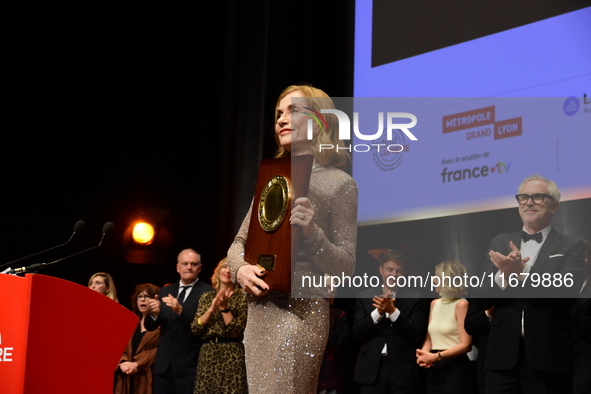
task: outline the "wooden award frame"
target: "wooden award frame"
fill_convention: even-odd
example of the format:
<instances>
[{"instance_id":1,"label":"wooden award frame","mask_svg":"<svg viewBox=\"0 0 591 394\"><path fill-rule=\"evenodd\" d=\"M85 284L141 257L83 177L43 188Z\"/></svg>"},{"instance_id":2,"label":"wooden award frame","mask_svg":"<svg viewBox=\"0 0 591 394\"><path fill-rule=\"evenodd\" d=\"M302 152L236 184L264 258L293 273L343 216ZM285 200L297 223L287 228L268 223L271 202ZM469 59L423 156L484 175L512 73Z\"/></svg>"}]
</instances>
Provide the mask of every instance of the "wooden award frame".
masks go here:
<instances>
[{"instance_id":1,"label":"wooden award frame","mask_svg":"<svg viewBox=\"0 0 591 394\"><path fill-rule=\"evenodd\" d=\"M289 220L294 203L298 197L307 197L313 160L312 154L291 157L263 160L260 164L247 241L245 248L245 261L251 264L262 266L267 272L263 280L270 286L270 291L290 293L293 272L292 265L296 258L301 236L301 228L297 226L291 226Z\"/></svg>"}]
</instances>

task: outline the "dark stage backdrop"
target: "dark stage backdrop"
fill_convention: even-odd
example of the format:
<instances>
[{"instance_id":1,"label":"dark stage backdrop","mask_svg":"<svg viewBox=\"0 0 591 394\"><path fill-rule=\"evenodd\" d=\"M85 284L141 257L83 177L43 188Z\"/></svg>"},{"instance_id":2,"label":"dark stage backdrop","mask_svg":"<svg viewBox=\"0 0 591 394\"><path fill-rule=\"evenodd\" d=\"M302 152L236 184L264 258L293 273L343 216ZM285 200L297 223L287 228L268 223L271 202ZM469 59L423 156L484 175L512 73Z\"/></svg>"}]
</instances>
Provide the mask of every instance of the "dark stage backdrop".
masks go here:
<instances>
[{"instance_id":1,"label":"dark stage backdrop","mask_svg":"<svg viewBox=\"0 0 591 394\"><path fill-rule=\"evenodd\" d=\"M349 0L288 2L287 1L224 1L192 6L153 4L48 4L3 6L3 119L1 152L2 186L0 264L67 241L77 220L86 220L87 228L66 247L15 266L51 261L98 244L104 222L111 221L116 225L100 248L43 269L40 273L66 279L85 285L92 274L101 270L112 274L122 303L127 304L135 283L150 282L160 285L179 279L174 266L177 252L190 246L200 251L205 265L201 277L208 280L215 265L225 254L251 202L259 160L274 156L273 107L278 94L289 84L308 82L335 96L351 96L352 84L354 2ZM170 235L150 249L158 264L140 265L125 262L129 246L123 239L127 224L142 212L157 218L161 231L164 227Z\"/></svg>"}]
</instances>

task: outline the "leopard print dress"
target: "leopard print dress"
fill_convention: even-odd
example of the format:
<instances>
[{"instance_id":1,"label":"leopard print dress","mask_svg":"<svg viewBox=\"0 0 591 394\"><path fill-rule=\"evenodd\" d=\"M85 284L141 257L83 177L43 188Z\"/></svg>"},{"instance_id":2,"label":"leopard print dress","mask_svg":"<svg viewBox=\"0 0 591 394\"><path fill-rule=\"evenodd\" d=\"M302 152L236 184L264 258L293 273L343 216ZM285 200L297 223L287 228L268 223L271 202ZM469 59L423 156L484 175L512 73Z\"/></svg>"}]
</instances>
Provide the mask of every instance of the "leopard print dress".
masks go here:
<instances>
[{"instance_id":1,"label":"leopard print dress","mask_svg":"<svg viewBox=\"0 0 591 394\"><path fill-rule=\"evenodd\" d=\"M248 392L246 373L244 346L242 340L247 318L247 306L245 294L241 292L235 292L228 301L228 307L231 311L233 318L229 325L225 325L221 312L217 311L211 316L207 324L203 326L198 323L198 318L206 312L216 295L215 291L205 293L201 298L196 315L191 327L194 334L200 336L205 342L200 350L194 394L243 394Z\"/></svg>"}]
</instances>

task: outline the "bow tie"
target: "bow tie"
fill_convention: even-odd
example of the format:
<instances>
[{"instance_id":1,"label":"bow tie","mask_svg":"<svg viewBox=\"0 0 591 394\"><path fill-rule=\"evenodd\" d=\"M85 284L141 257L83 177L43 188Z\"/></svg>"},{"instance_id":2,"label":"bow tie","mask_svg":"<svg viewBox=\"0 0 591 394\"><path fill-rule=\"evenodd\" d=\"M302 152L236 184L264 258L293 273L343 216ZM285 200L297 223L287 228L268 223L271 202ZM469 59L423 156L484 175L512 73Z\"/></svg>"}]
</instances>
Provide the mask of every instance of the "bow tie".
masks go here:
<instances>
[{"instance_id":1,"label":"bow tie","mask_svg":"<svg viewBox=\"0 0 591 394\"><path fill-rule=\"evenodd\" d=\"M534 240L538 243L541 243L543 238L542 234L541 232L531 235L528 233L524 231L522 231L521 239L525 242L529 241L530 240Z\"/></svg>"}]
</instances>

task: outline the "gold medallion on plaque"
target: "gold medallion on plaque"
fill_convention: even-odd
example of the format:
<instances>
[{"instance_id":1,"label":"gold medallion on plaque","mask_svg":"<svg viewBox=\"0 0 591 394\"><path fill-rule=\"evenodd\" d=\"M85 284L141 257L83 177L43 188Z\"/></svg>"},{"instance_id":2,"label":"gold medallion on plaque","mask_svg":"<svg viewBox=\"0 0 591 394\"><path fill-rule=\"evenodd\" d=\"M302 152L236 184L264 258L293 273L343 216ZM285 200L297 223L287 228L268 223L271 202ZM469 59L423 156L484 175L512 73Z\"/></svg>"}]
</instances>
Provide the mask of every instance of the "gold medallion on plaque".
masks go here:
<instances>
[{"instance_id":1,"label":"gold medallion on plaque","mask_svg":"<svg viewBox=\"0 0 591 394\"><path fill-rule=\"evenodd\" d=\"M260 201L258 207L258 219L261 226L266 232L272 232L280 226L286 216L289 198L289 188L287 179L281 175L274 175L268 182L263 189L260 197Z\"/></svg>"}]
</instances>

